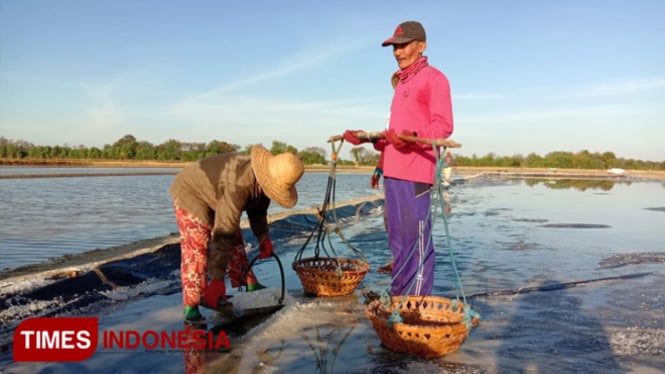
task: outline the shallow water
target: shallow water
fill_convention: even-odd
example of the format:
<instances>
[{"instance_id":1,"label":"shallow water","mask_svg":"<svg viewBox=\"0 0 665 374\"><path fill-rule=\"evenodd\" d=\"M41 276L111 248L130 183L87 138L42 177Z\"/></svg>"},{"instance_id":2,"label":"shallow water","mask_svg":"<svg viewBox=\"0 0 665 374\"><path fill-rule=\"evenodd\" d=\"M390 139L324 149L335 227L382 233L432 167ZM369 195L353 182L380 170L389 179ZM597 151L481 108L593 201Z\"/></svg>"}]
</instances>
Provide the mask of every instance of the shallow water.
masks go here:
<instances>
[{"instance_id":1,"label":"shallow water","mask_svg":"<svg viewBox=\"0 0 665 374\"><path fill-rule=\"evenodd\" d=\"M154 173L170 173L175 174L181 169L177 168L127 168L107 167L103 168L87 167L63 167L21 166L0 166L0 175L5 177L14 176L50 175L83 174L103 174L114 173L131 174Z\"/></svg>"},{"instance_id":2,"label":"shallow water","mask_svg":"<svg viewBox=\"0 0 665 374\"><path fill-rule=\"evenodd\" d=\"M665 230L665 187L661 182L616 183L478 179L456 183L448 192L451 246L463 289L469 303L483 318L458 351L435 360L421 360L384 349L363 311L361 292L386 290L391 278L374 270L390 261L382 217L377 210L344 223L342 232L352 245L362 250L373 269L352 296L333 298L315 298L304 295L300 281L289 265L305 240L298 236L280 244L276 251L286 266L286 287L293 300L283 309L264 321L221 326L234 332L232 353L208 353L203 360L210 371L236 371L241 373L304 372L400 373L425 372L485 373L506 372L546 373L553 372L661 372L665 367L665 250L662 235ZM108 293L114 302L102 310L93 309L92 313L100 316L100 329L144 328L147 320L151 329L177 329L182 314L175 272L166 279ZM128 352L111 353L97 352L93 358L80 364L6 364L9 372L67 372L76 371L136 372L155 369L161 372L182 372L188 358L180 354ZM456 285L440 215L434 230L437 249L435 294L455 298ZM260 281L274 288L280 283L273 261L258 264L255 269ZM347 246L333 234L330 241L342 257L350 254ZM165 296L147 292L162 287L175 290ZM366 183L367 176L349 176L359 183Z\"/></svg>"},{"instance_id":3,"label":"shallow water","mask_svg":"<svg viewBox=\"0 0 665 374\"><path fill-rule=\"evenodd\" d=\"M600 188L557 188L557 181L476 180L452 188L448 193L451 209L448 223L452 239L452 248L463 288L469 303L483 318L459 351L442 358L428 361L394 353L380 345L375 332L364 316L359 293L370 289L379 292L388 290L389 277L372 271L368 274L355 298L332 300L316 299L292 309L291 313L277 316L265 329L248 339L239 372L290 372L294 371L347 372L450 372L465 373L488 372L660 372L665 368L665 293L661 285L665 282L665 244L661 234L665 228L664 212L650 208L665 206L665 187L659 183L616 184ZM368 257L374 270L390 260L381 217L370 217L362 224L345 228L345 236ZM437 275L434 294L454 298L456 289L440 218L434 238L439 245L436 263ZM254 353L263 351L282 355L268 364ZM297 278L292 277L288 287L299 290ZM351 338L342 341L343 335L350 330Z\"/></svg>"},{"instance_id":4,"label":"shallow water","mask_svg":"<svg viewBox=\"0 0 665 374\"><path fill-rule=\"evenodd\" d=\"M76 254L99 248L106 248L177 232L171 199L168 190L175 175L126 175L114 176L10 179L0 179L0 249L4 255L0 257L0 270L29 264L68 254ZM327 173L306 173L298 184L299 200L294 209L309 208L322 203L328 177ZM353 199L373 192L368 186L369 176L356 174L339 174L336 179L338 199ZM0 168L0 174L96 173L109 171L135 173L154 169L44 168ZM286 210L275 204L271 204L270 214Z\"/></svg>"}]
</instances>

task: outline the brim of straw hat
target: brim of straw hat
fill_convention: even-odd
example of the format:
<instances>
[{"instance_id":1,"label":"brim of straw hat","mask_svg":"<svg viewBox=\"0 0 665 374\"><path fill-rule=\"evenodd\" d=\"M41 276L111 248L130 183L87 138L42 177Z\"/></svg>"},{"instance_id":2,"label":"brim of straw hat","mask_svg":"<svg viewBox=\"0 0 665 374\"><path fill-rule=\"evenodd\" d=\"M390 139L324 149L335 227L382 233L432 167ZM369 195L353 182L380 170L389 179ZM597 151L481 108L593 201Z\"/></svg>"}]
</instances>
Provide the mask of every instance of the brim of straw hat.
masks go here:
<instances>
[{"instance_id":1,"label":"brim of straw hat","mask_svg":"<svg viewBox=\"0 0 665 374\"><path fill-rule=\"evenodd\" d=\"M295 185L288 185L284 183L280 183L279 179L273 176L269 167L270 161L274 156L264 147L260 145L255 145L251 151L251 162L253 170L257 180L263 191L270 199L285 208L292 208L297 202L298 197Z\"/></svg>"}]
</instances>

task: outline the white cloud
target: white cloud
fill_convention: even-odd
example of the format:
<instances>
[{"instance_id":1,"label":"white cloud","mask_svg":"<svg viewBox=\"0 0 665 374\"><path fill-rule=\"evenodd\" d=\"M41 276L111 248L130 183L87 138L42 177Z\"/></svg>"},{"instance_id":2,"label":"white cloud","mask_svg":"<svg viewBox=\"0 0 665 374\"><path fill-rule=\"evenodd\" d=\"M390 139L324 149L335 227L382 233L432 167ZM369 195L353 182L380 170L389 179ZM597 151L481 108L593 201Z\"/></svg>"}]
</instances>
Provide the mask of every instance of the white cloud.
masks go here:
<instances>
[{"instance_id":1,"label":"white cloud","mask_svg":"<svg viewBox=\"0 0 665 374\"><path fill-rule=\"evenodd\" d=\"M328 48L321 48L306 50L294 55L284 58L279 64L272 66L260 67L261 72L255 75L238 79L229 83L222 84L212 89L181 100L180 105L185 105L200 101L209 100L222 97L226 94L254 85L261 82L267 81L321 65L332 59L345 54L358 47L358 43L333 44Z\"/></svg>"}]
</instances>

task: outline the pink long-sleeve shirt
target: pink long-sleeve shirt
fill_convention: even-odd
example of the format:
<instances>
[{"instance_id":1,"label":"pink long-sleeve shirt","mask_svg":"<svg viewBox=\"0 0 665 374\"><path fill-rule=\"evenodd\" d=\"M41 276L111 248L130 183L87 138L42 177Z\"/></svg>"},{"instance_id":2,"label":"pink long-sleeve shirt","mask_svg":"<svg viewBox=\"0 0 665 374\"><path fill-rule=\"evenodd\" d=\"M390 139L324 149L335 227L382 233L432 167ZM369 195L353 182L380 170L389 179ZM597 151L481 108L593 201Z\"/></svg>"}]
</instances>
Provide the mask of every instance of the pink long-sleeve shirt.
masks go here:
<instances>
[{"instance_id":1,"label":"pink long-sleeve shirt","mask_svg":"<svg viewBox=\"0 0 665 374\"><path fill-rule=\"evenodd\" d=\"M391 106L389 129L393 129L398 136L406 130L410 133L415 133L417 137L429 139L449 138L453 131L453 116L449 81L442 72L431 66L426 66L405 81L400 83L396 86ZM384 176L398 179L432 184L435 170L435 156L431 146L416 145L412 143L410 147L399 151L389 143L385 146Z\"/></svg>"}]
</instances>

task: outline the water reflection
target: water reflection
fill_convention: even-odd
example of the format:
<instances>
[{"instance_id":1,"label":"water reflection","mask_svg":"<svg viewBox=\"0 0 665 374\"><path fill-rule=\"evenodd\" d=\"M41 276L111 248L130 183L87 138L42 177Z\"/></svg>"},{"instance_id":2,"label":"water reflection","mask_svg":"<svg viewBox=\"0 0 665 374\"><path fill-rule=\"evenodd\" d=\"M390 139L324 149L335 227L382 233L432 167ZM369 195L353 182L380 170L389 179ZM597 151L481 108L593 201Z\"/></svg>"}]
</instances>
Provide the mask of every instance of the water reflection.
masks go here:
<instances>
[{"instance_id":1,"label":"water reflection","mask_svg":"<svg viewBox=\"0 0 665 374\"><path fill-rule=\"evenodd\" d=\"M78 175L113 174L150 174L154 173L167 174L175 174L182 169L178 168L122 168L110 167L102 168L80 167L36 167L0 166L0 177L14 177L27 176L31 177L38 176L55 176Z\"/></svg>"},{"instance_id":2,"label":"water reflection","mask_svg":"<svg viewBox=\"0 0 665 374\"><path fill-rule=\"evenodd\" d=\"M0 247L4 256L0 257L0 270L32 264L60 256L121 245L136 241L169 235L177 231L172 209L172 203L168 191L175 175L125 175L116 176L10 179L0 179ZM322 204L328 173L306 173L298 184L299 200L294 209L305 209ZM368 185L366 174L338 174L337 179L337 201L352 199L375 193ZM70 168L40 168L39 172L70 172L74 169L78 172L95 172L101 169ZM276 204L271 204L269 213L278 213L287 210ZM137 169L112 169L118 172Z\"/></svg>"},{"instance_id":3,"label":"water reflection","mask_svg":"<svg viewBox=\"0 0 665 374\"><path fill-rule=\"evenodd\" d=\"M529 179L525 181L525 185L532 186L541 185L550 189L574 189L580 191L593 190L610 191L617 184L621 184L628 185L633 184L629 181L598 180L592 179Z\"/></svg>"}]
</instances>

